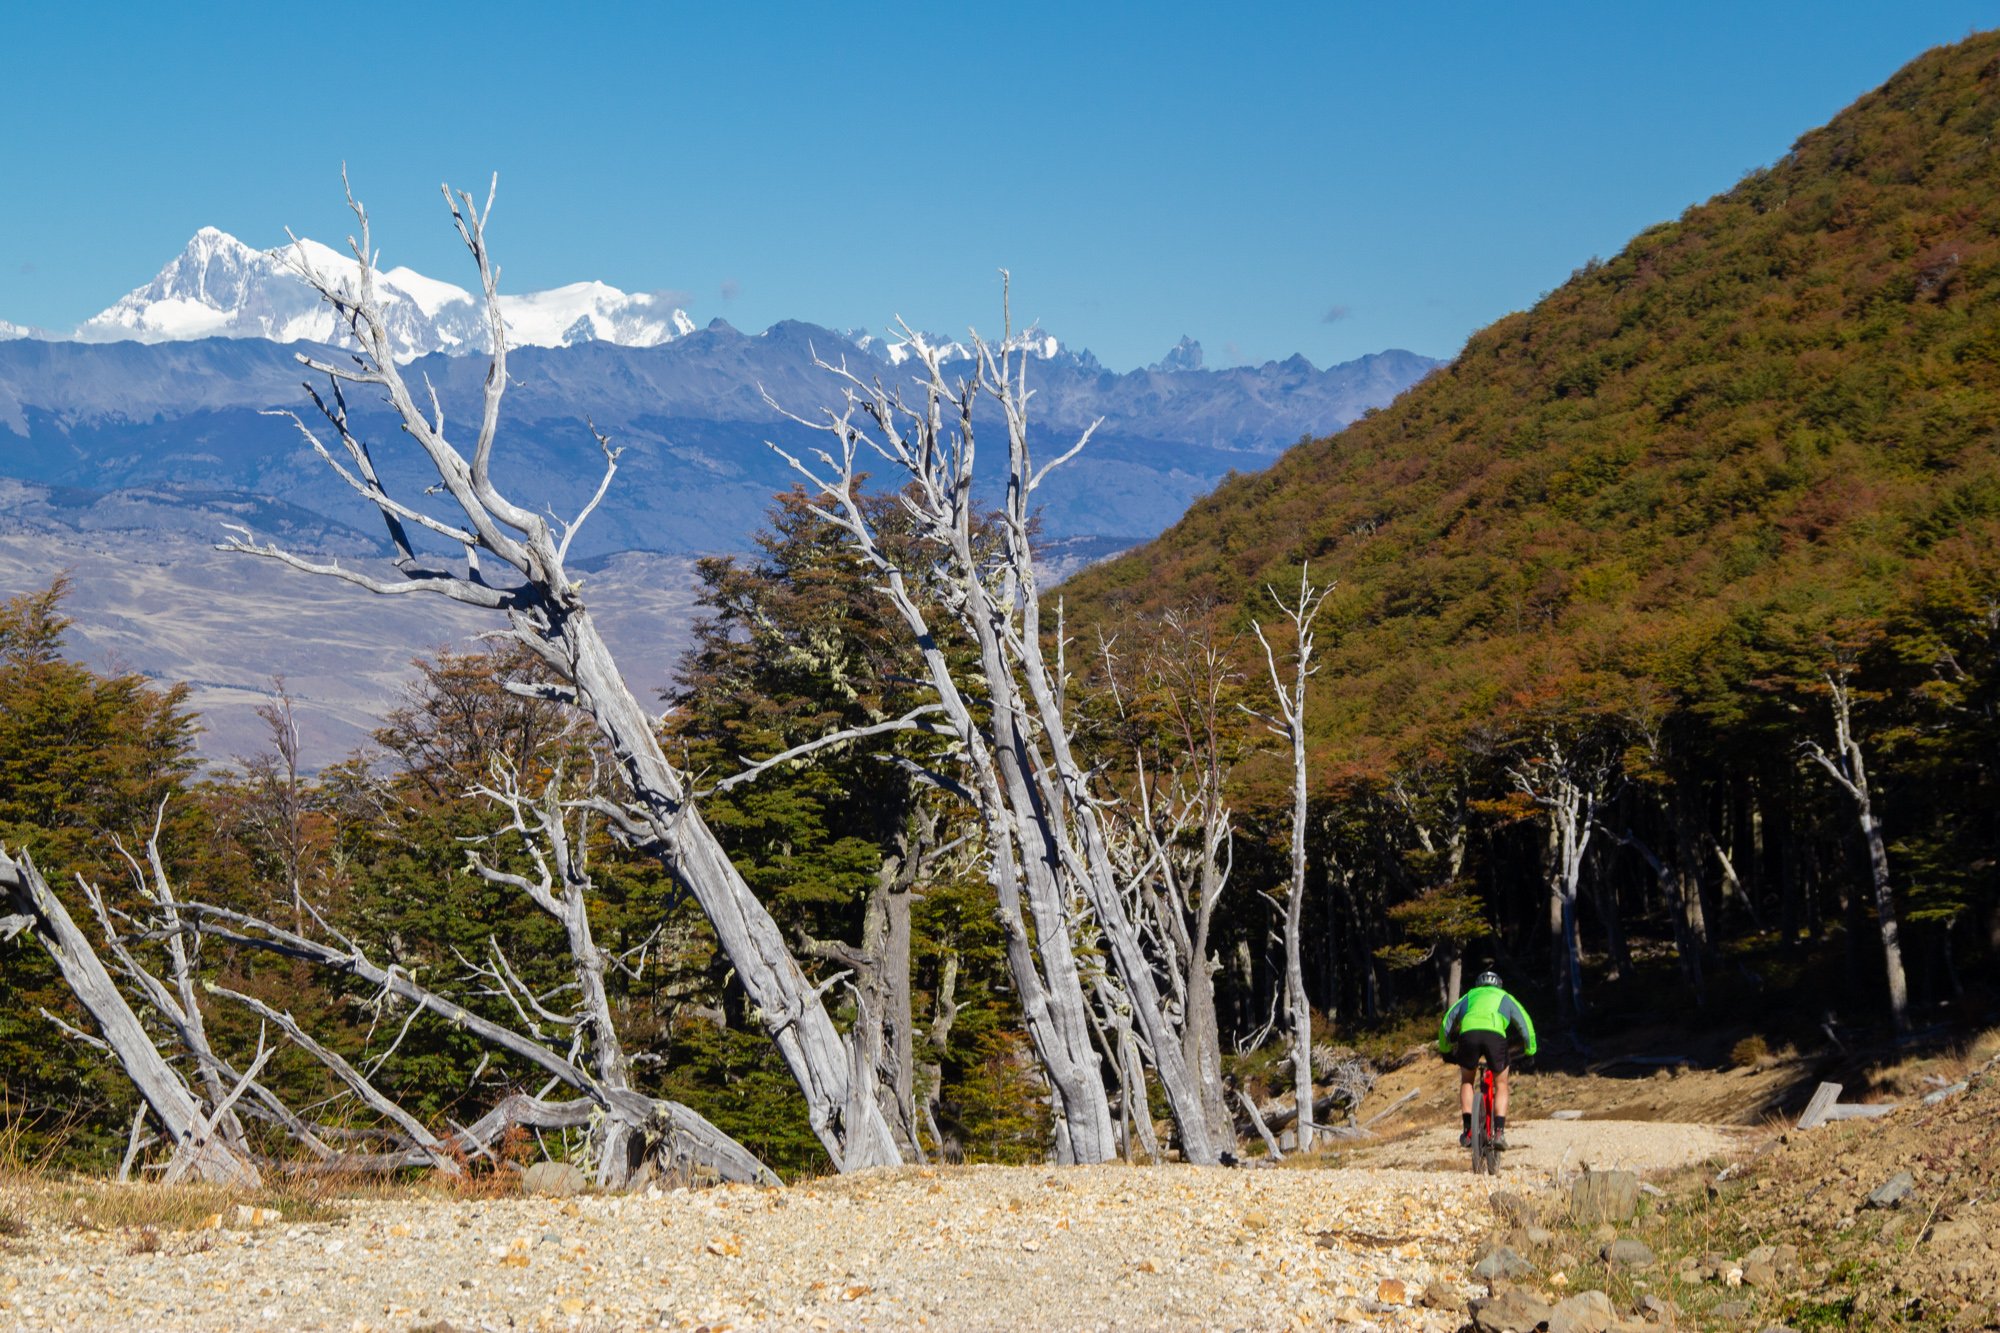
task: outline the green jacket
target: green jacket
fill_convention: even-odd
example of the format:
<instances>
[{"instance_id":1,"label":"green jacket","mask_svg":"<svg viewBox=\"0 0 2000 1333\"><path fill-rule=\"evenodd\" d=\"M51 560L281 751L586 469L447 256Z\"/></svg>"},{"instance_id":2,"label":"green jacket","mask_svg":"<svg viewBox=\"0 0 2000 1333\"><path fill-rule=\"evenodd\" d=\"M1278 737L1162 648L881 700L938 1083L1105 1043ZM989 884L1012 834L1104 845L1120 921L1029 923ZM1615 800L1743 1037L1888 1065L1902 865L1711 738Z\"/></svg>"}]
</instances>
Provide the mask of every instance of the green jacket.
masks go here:
<instances>
[{"instance_id":1,"label":"green jacket","mask_svg":"<svg viewBox=\"0 0 2000 1333\"><path fill-rule=\"evenodd\" d=\"M1500 987L1484 986L1470 989L1447 1011L1440 1024L1438 1048L1441 1053L1451 1054L1460 1033L1470 1031L1491 1031L1523 1040L1526 1055L1533 1056L1537 1051L1537 1040L1534 1027L1524 1007Z\"/></svg>"}]
</instances>

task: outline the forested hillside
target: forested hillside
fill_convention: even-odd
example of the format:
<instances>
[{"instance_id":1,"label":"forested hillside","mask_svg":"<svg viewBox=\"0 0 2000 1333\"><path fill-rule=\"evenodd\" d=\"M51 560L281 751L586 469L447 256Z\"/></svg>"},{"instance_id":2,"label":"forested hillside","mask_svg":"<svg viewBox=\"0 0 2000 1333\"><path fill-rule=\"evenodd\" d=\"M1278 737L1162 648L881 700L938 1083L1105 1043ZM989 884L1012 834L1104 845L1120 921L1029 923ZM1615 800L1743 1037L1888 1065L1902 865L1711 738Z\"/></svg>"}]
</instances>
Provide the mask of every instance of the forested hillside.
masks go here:
<instances>
[{"instance_id":1,"label":"forested hillside","mask_svg":"<svg viewBox=\"0 0 2000 1333\"><path fill-rule=\"evenodd\" d=\"M1296 447L1267 473L1230 480L1155 543L1077 577L1067 588L1072 616L1106 624L1191 605L1239 635L1278 614L1265 588L1334 581L1310 712L1320 873L1333 883L1318 928L1345 937L1313 977L1319 1004L1373 996L1382 963L1455 948L1472 920L1498 933L1483 949L1532 963L1566 1009L1579 998L1560 935L1581 928L1594 973L1666 943L1694 985L1732 941L1845 939L1845 993L1823 999L1847 1023L1887 1017L1883 936L1899 927L1912 1004L1926 1016L1948 1017L2000 944L1996 902L2000 530L2000 35L1930 52L1735 188L1641 234L1610 260L1592 259L1534 307L1478 331L1452 365L1344 432ZM1884 831L1872 861L1864 816Z\"/></svg>"}]
</instances>

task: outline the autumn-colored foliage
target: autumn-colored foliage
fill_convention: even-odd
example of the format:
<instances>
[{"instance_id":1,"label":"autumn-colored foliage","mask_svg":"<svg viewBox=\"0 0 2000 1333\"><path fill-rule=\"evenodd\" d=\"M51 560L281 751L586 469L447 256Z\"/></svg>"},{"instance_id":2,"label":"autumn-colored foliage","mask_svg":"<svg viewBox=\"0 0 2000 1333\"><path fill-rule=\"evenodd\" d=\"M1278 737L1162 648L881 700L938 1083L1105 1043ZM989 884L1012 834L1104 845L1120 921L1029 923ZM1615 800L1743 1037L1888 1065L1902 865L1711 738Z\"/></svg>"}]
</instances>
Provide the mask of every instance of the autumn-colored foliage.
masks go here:
<instances>
[{"instance_id":1,"label":"autumn-colored foliage","mask_svg":"<svg viewBox=\"0 0 2000 1333\"><path fill-rule=\"evenodd\" d=\"M2000 518L2000 34L1928 52L1767 168L1581 268L1539 303L1473 334L1456 361L1342 433L1296 446L1265 474L1232 478L1153 544L1078 576L1065 589L1074 618L1105 625L1170 606L1212 603L1243 628L1267 586L1289 587L1303 563L1340 584L1309 726L1323 768L1360 766L1380 781L1447 755L1478 765L1532 735L1550 706L1595 716L1641 782L1620 816L1680 823L1648 832L1657 844L1689 840L1682 872L1717 878L1714 837L1748 863L1749 818L1767 831L1834 814L1794 751L1830 723L1814 711L1817 645L1859 623L1878 626L1857 673L1869 746L1880 749L1912 907L1961 920L1994 902L1994 715L1969 698L1991 699ZM1804 878L1844 884L1845 837L1829 822L1818 846L1771 847L1756 872L1795 928L1809 924ZM1487 866L1488 894L1520 893L1518 870ZM1492 817L1506 784L1487 781L1475 797Z\"/></svg>"}]
</instances>

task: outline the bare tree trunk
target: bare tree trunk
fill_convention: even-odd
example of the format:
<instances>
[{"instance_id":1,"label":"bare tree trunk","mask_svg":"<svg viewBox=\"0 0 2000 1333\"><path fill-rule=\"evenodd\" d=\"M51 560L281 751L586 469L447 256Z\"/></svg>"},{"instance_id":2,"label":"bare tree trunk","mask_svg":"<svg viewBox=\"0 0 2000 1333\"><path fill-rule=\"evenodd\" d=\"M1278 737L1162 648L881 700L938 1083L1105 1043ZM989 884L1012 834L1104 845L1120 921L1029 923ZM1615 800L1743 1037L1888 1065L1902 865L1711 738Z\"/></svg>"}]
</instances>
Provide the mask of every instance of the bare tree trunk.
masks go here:
<instances>
[{"instance_id":1,"label":"bare tree trunk","mask_svg":"<svg viewBox=\"0 0 2000 1333\"><path fill-rule=\"evenodd\" d=\"M1806 742L1805 749L1851 797L1868 853L1873 893L1885 963L1892 1020L1898 1035L1909 1032L1908 991L1901 949L1899 920L1894 900L1881 824L1874 812L1864 754L1852 727L1852 695L1845 669L1827 672L1824 677L1831 691L1837 748L1832 756L1816 743Z\"/></svg>"},{"instance_id":2,"label":"bare tree trunk","mask_svg":"<svg viewBox=\"0 0 2000 1333\"><path fill-rule=\"evenodd\" d=\"M101 893L88 882L78 880L117 963L171 1027L193 1059L210 1107L223 1106L228 1096L223 1077L227 1067L217 1058L210 1043L199 998L189 942L181 935L175 895L158 848L167 806L164 800L157 809L153 831L146 845L147 864L144 868L120 843L116 848L129 866L135 889L158 906L169 934L165 941L172 993L141 965L118 933ZM242 1124L232 1111L217 1117L217 1126L232 1151L245 1159L251 1154Z\"/></svg>"},{"instance_id":3,"label":"bare tree trunk","mask_svg":"<svg viewBox=\"0 0 2000 1333\"><path fill-rule=\"evenodd\" d=\"M627 687L565 565L571 539L609 487L619 455L597 434L607 465L596 494L573 521L563 525L500 494L490 475L501 400L507 386L506 331L484 233L493 197L482 214L470 195L446 196L456 226L481 275L492 349L477 433L469 458L446 438L443 409L432 394L428 414L408 387L396 363L388 322L376 297L374 257L366 212L349 198L359 224L358 291L313 270L302 249L296 261L307 281L331 304L360 349L350 364L298 358L332 383L331 403L313 396L348 458L338 458L294 415L292 419L317 455L382 514L404 581L386 581L336 564L316 564L273 546L256 546L245 535L224 545L385 595L436 595L504 614L513 637L556 674L562 686L513 685L519 692L572 704L591 717L625 781L628 800L600 804L624 837L658 857L699 902L765 1028L804 1093L811 1125L838 1171L897 1163L896 1145L872 1087L852 1086L853 1054L826 1012L818 988L805 976L768 912L736 871L696 808L688 780L665 759L654 724ZM425 455L456 515L447 519L389 495L378 476L367 444L351 432L342 384L382 390L406 434ZM436 570L420 564L407 534L413 526L456 546L466 559L463 574ZM509 589L488 582L480 566L481 551L508 565L524 582Z\"/></svg>"},{"instance_id":4,"label":"bare tree trunk","mask_svg":"<svg viewBox=\"0 0 2000 1333\"><path fill-rule=\"evenodd\" d=\"M883 945L884 965L886 969L885 998L889 1034L885 1105L892 1109L891 1126L918 1162L924 1161L916 1113L913 990L911 973L913 874L907 879L899 873L883 892L886 926ZM914 848L907 858L915 862Z\"/></svg>"},{"instance_id":5,"label":"bare tree trunk","mask_svg":"<svg viewBox=\"0 0 2000 1333\"><path fill-rule=\"evenodd\" d=\"M1701 829L1694 797L1687 789L1691 779L1676 776L1671 803L1674 824L1675 870L1670 887L1670 899L1675 906L1677 925L1686 942L1687 968L1699 1005L1704 989L1704 970L1712 945L1702 897L1701 848Z\"/></svg>"},{"instance_id":6,"label":"bare tree trunk","mask_svg":"<svg viewBox=\"0 0 2000 1333\"><path fill-rule=\"evenodd\" d=\"M1597 811L1607 793L1614 769L1610 757L1588 740L1568 741L1550 726L1541 734L1538 755L1507 770L1515 786L1545 810L1549 823L1546 863L1549 883L1553 963L1561 1015L1566 1023L1581 1013L1583 1009L1577 905L1591 834L1597 823Z\"/></svg>"},{"instance_id":7,"label":"bare tree trunk","mask_svg":"<svg viewBox=\"0 0 2000 1333\"><path fill-rule=\"evenodd\" d=\"M1221 1071L1221 1049L1215 1002L1214 977L1215 966L1210 959L1209 944L1214 910L1222 889L1212 844L1204 860L1199 886L1200 895L1188 962L1187 1006L1183 1022L1183 1043L1187 1065L1198 1080L1210 1134L1219 1142L1234 1142L1234 1118L1229 1111Z\"/></svg>"},{"instance_id":8,"label":"bare tree trunk","mask_svg":"<svg viewBox=\"0 0 2000 1333\"><path fill-rule=\"evenodd\" d=\"M1552 988L1557 996L1559 1017L1566 1025L1574 1019L1573 998L1567 983L1565 914L1563 908L1560 865L1560 832L1555 820L1550 820L1542 856L1547 895L1551 977Z\"/></svg>"},{"instance_id":9,"label":"bare tree trunk","mask_svg":"<svg viewBox=\"0 0 2000 1333\"><path fill-rule=\"evenodd\" d=\"M1603 874L1600 868L1593 896L1605 934L1608 965L1607 981L1618 981L1631 967L1631 960L1623 929L1617 882Z\"/></svg>"},{"instance_id":10,"label":"bare tree trunk","mask_svg":"<svg viewBox=\"0 0 2000 1333\"><path fill-rule=\"evenodd\" d=\"M1680 908L1683 901L1679 896L1683 882L1642 839L1629 830L1614 835L1619 843L1636 851L1647 864L1671 910L1675 929L1675 939L1683 971L1693 991L1697 1006L1704 1003L1700 949Z\"/></svg>"},{"instance_id":11,"label":"bare tree trunk","mask_svg":"<svg viewBox=\"0 0 2000 1333\"><path fill-rule=\"evenodd\" d=\"M1296 1142L1300 1153L1309 1150L1313 1144L1311 1043L1312 1013L1304 982L1301 940L1306 884L1306 830L1308 814L1308 778L1305 723L1307 681L1318 669L1311 663L1315 645L1312 624L1333 586L1317 589L1309 582L1309 565L1303 565L1297 602L1289 606L1271 589L1269 594L1295 626L1292 680L1282 681L1275 654L1259 623L1254 626L1264 651L1279 709L1279 723L1273 728L1291 743L1292 808L1289 891L1285 907L1283 1008L1290 1044L1295 1099L1299 1114Z\"/></svg>"},{"instance_id":12,"label":"bare tree trunk","mask_svg":"<svg viewBox=\"0 0 2000 1333\"><path fill-rule=\"evenodd\" d=\"M934 1015L926 1033L925 1085L922 1104L922 1118L938 1154L945 1161L958 1160L957 1145L947 1140L936 1119L942 1096L942 1062L948 1050L949 1035L957 1017L956 982L960 967L959 955L954 951L945 958L934 1000Z\"/></svg>"},{"instance_id":13,"label":"bare tree trunk","mask_svg":"<svg viewBox=\"0 0 2000 1333\"><path fill-rule=\"evenodd\" d=\"M521 791L512 770L502 766L496 771L497 786L482 786L474 790L507 811L512 819L497 835L518 838L536 870L534 878L497 870L475 852L467 858L473 871L488 882L518 889L564 928L576 998L572 1014L553 1012L523 985L497 940L492 942L495 965L485 974L528 1023L536 1018L575 1030L590 1054L595 1080L562 1079L604 1107L605 1115L594 1123L592 1145L598 1186L610 1189L627 1188L644 1168L650 1152L662 1142L662 1126L692 1112L673 1103L658 1103L631 1090L629 1062L618 1033L605 979L611 956L594 941L587 896L595 891L586 863L587 829L580 817L575 837L570 832L564 804L564 771L557 765L536 801ZM720 1160L738 1172L747 1153L731 1144L717 1147ZM316 1057L340 1074L339 1065L314 1051Z\"/></svg>"}]
</instances>

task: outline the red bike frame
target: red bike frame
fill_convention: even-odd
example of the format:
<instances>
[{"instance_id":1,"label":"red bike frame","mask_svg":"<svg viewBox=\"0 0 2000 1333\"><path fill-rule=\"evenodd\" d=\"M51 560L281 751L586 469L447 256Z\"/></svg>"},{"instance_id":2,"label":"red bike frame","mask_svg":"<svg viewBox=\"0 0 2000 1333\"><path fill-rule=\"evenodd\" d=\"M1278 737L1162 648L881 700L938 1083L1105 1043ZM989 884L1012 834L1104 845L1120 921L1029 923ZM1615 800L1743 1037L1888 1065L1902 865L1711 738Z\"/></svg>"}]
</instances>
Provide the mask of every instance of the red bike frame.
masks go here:
<instances>
[{"instance_id":1,"label":"red bike frame","mask_svg":"<svg viewBox=\"0 0 2000 1333\"><path fill-rule=\"evenodd\" d=\"M1493 1146L1495 1099L1494 1073L1483 1058L1478 1065L1474 1082L1474 1103L1471 1134L1471 1163L1474 1174L1498 1174L1498 1150Z\"/></svg>"}]
</instances>

